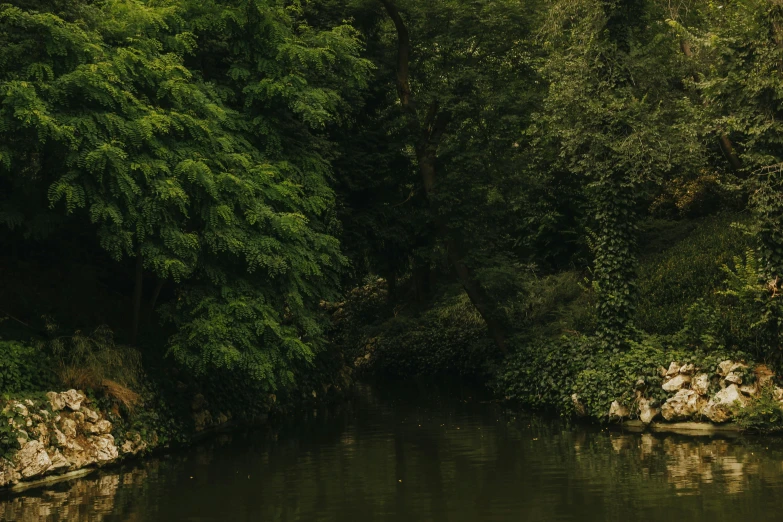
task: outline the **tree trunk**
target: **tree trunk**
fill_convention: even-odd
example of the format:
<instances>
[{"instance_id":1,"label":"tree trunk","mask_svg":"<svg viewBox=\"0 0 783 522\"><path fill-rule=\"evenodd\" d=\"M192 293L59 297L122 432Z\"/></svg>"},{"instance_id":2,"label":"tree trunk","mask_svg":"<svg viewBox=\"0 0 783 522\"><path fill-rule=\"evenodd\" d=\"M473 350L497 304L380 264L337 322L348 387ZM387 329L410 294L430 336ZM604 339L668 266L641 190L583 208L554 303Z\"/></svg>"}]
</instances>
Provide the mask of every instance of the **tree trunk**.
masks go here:
<instances>
[{"instance_id":1,"label":"tree trunk","mask_svg":"<svg viewBox=\"0 0 783 522\"><path fill-rule=\"evenodd\" d=\"M157 283L152 296L147 310L146 319L146 324L151 325L155 307L161 291L166 281L165 279L159 279Z\"/></svg>"},{"instance_id":2,"label":"tree trunk","mask_svg":"<svg viewBox=\"0 0 783 522\"><path fill-rule=\"evenodd\" d=\"M141 251L141 244L138 242L136 250L136 258L135 283L133 297L133 319L131 333L131 344L136 345L139 327L143 289L143 261Z\"/></svg>"},{"instance_id":3,"label":"tree trunk","mask_svg":"<svg viewBox=\"0 0 783 522\"><path fill-rule=\"evenodd\" d=\"M464 261L465 253L462 245L453 239L446 221L439 213L436 195L437 151L451 116L446 112L441 111L437 101L433 102L428 109L424 122L420 122L415 99L410 88L409 69L410 47L409 32L400 14L392 0L380 0L395 26L398 36L397 79L397 89L403 112L406 116L410 134L417 140L415 149L420 174L437 233L446 245L449 260L470 300L484 320L491 336L498 347L503 353L507 352L507 335L505 326L496 313L495 306L481 285L474 277L471 270Z\"/></svg>"}]
</instances>

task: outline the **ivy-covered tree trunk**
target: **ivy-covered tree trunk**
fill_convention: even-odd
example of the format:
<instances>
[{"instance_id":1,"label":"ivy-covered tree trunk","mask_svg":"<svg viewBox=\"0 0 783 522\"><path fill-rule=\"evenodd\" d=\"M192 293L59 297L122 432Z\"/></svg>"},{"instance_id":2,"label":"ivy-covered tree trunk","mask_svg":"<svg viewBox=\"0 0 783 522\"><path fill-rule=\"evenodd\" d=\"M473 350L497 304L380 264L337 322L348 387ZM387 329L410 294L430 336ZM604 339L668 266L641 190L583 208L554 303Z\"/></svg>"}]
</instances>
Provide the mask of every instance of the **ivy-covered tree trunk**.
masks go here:
<instances>
[{"instance_id":1,"label":"ivy-covered tree trunk","mask_svg":"<svg viewBox=\"0 0 783 522\"><path fill-rule=\"evenodd\" d=\"M411 89L409 73L411 44L408 29L395 4L390 0L380 0L394 24L398 36L397 89L403 112L406 116L410 135L416 140L415 152L422 183L431 212L436 231L446 246L448 259L469 298L486 323L488 331L501 352L507 352L507 334L505 326L499 316L493 303L465 261L465 251L462 243L454 238L445 219L439 211L436 191L437 183L437 155L438 149L451 118L449 112L442 109L437 100L433 101L427 109L424 120L420 121L416 101Z\"/></svg>"},{"instance_id":2,"label":"ivy-covered tree trunk","mask_svg":"<svg viewBox=\"0 0 783 522\"><path fill-rule=\"evenodd\" d=\"M597 307L599 322L598 336L605 348L620 347L628 337L635 301L637 262L637 235L638 231L634 197L634 185L609 174L603 176L592 184L594 213L598 228L594 245L594 257L595 279L597 290Z\"/></svg>"}]
</instances>

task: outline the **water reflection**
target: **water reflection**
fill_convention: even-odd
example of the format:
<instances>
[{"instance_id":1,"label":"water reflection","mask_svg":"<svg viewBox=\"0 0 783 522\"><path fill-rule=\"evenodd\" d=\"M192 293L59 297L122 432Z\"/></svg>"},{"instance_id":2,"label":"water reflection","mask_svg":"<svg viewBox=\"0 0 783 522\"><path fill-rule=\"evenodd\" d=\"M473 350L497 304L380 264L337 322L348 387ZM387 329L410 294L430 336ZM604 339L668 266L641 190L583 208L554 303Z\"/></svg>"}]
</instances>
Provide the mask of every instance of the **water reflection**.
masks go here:
<instances>
[{"instance_id":1,"label":"water reflection","mask_svg":"<svg viewBox=\"0 0 783 522\"><path fill-rule=\"evenodd\" d=\"M670 520L673 515L687 520L779 520L777 507L783 498L783 443L777 440L749 439L729 440L625 433L571 426L560 421L533 417L507 421L494 405L477 402L469 391L410 387L404 391L378 393L365 388L352 405L339 410L324 411L276 428L261 428L213 440L197 448L128 467L96 472L88 477L0 499L0 519L11 521L167 521L178 520L363 521L367 520L432 521L547 521Z\"/></svg>"}]
</instances>

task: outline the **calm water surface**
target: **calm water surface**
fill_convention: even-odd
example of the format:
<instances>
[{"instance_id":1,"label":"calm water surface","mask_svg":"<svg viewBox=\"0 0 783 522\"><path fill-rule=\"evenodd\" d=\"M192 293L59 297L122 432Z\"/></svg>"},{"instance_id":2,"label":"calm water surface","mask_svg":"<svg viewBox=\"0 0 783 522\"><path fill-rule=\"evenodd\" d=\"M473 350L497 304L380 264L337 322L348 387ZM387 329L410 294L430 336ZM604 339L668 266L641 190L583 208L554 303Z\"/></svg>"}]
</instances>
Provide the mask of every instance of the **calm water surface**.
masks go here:
<instances>
[{"instance_id":1,"label":"calm water surface","mask_svg":"<svg viewBox=\"0 0 783 522\"><path fill-rule=\"evenodd\" d=\"M337 410L313 412L304 418L290 419L288 425L261 428L217 438L202 446L130 466L95 472L87 477L0 499L0 520L19 521L455 521L662 521L783 520L783 441L766 439L693 439L590 429L538 417L508 418L493 404L483 403L468 390L408 384L398 389L362 387L353 402Z\"/></svg>"}]
</instances>

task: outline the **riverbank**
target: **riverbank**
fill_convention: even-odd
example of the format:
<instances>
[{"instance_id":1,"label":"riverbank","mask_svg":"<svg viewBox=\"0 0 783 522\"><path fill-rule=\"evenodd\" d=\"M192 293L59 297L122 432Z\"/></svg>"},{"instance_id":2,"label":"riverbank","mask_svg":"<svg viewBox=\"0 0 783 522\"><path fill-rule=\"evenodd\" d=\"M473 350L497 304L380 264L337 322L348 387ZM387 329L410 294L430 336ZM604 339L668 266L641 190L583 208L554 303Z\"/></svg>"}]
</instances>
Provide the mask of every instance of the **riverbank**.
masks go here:
<instances>
[{"instance_id":1,"label":"riverbank","mask_svg":"<svg viewBox=\"0 0 783 522\"><path fill-rule=\"evenodd\" d=\"M23 399L10 399L5 401L2 412L8 423L2 427L2 440L6 450L0 460L0 488L20 489L35 484L56 480L58 476L75 476L91 468L111 465L132 457L149 454L156 450L169 447L171 442L164 432L149 424L123 422L115 412L101 410L100 405L81 391L72 389L61 393L32 394ZM222 413L214 419L205 409L194 409L195 430L188 433L183 432L179 444L187 444L204 434L229 424L230 418ZM137 412L136 418L160 416L160 412L149 411Z\"/></svg>"},{"instance_id":2,"label":"riverbank","mask_svg":"<svg viewBox=\"0 0 783 522\"><path fill-rule=\"evenodd\" d=\"M177 395L152 392L148 388L154 384L148 380L145 395L139 395L133 403L121 407L116 401L116 397L73 389L61 392L54 391L6 395L0 406L5 422L0 423L0 488L19 490L69 477L122 462L190 446L217 433L232 431L245 426L259 426L267 423L270 418L282 417L301 410L342 401L353 385L349 369L345 369L339 385L334 382L309 382L314 388L281 391L281 396L260 393L247 383L244 394L231 393L231 387L211 388L204 383L204 392L193 393L181 381L173 386L181 392Z\"/></svg>"},{"instance_id":3,"label":"riverbank","mask_svg":"<svg viewBox=\"0 0 783 522\"><path fill-rule=\"evenodd\" d=\"M710 353L676 349L648 342L633 344L628 351L609 355L592 350L589 339L565 339L548 348L524 349L503 362L491 383L494 391L514 408L550 411L565 417L584 418L600 423L632 423L638 430L654 425L659 431L672 424L674 430L684 431L672 423L690 423L688 431L713 432L729 425L731 430L764 433L779 432L783 427L783 389L775 372L765 364L754 363L746 354Z\"/></svg>"},{"instance_id":4,"label":"riverbank","mask_svg":"<svg viewBox=\"0 0 783 522\"><path fill-rule=\"evenodd\" d=\"M40 519L42 515L76 522L119 519L143 521L277 519L308 521L377 520L392 521L431 520L465 521L486 520L569 521L664 520L673 510L692 521L720 521L751 517L755 520L773 520L777 512L768 508L780 501L783 440L772 438L714 436L698 437L610 430L549 416L520 414L511 422L499 404L484 402L483 390L460 389L412 379L405 382L358 387L345 403L296 415L249 430L241 429L203 441L189 448L104 468L78 479L0 496L0 519L17 522Z\"/></svg>"}]
</instances>

